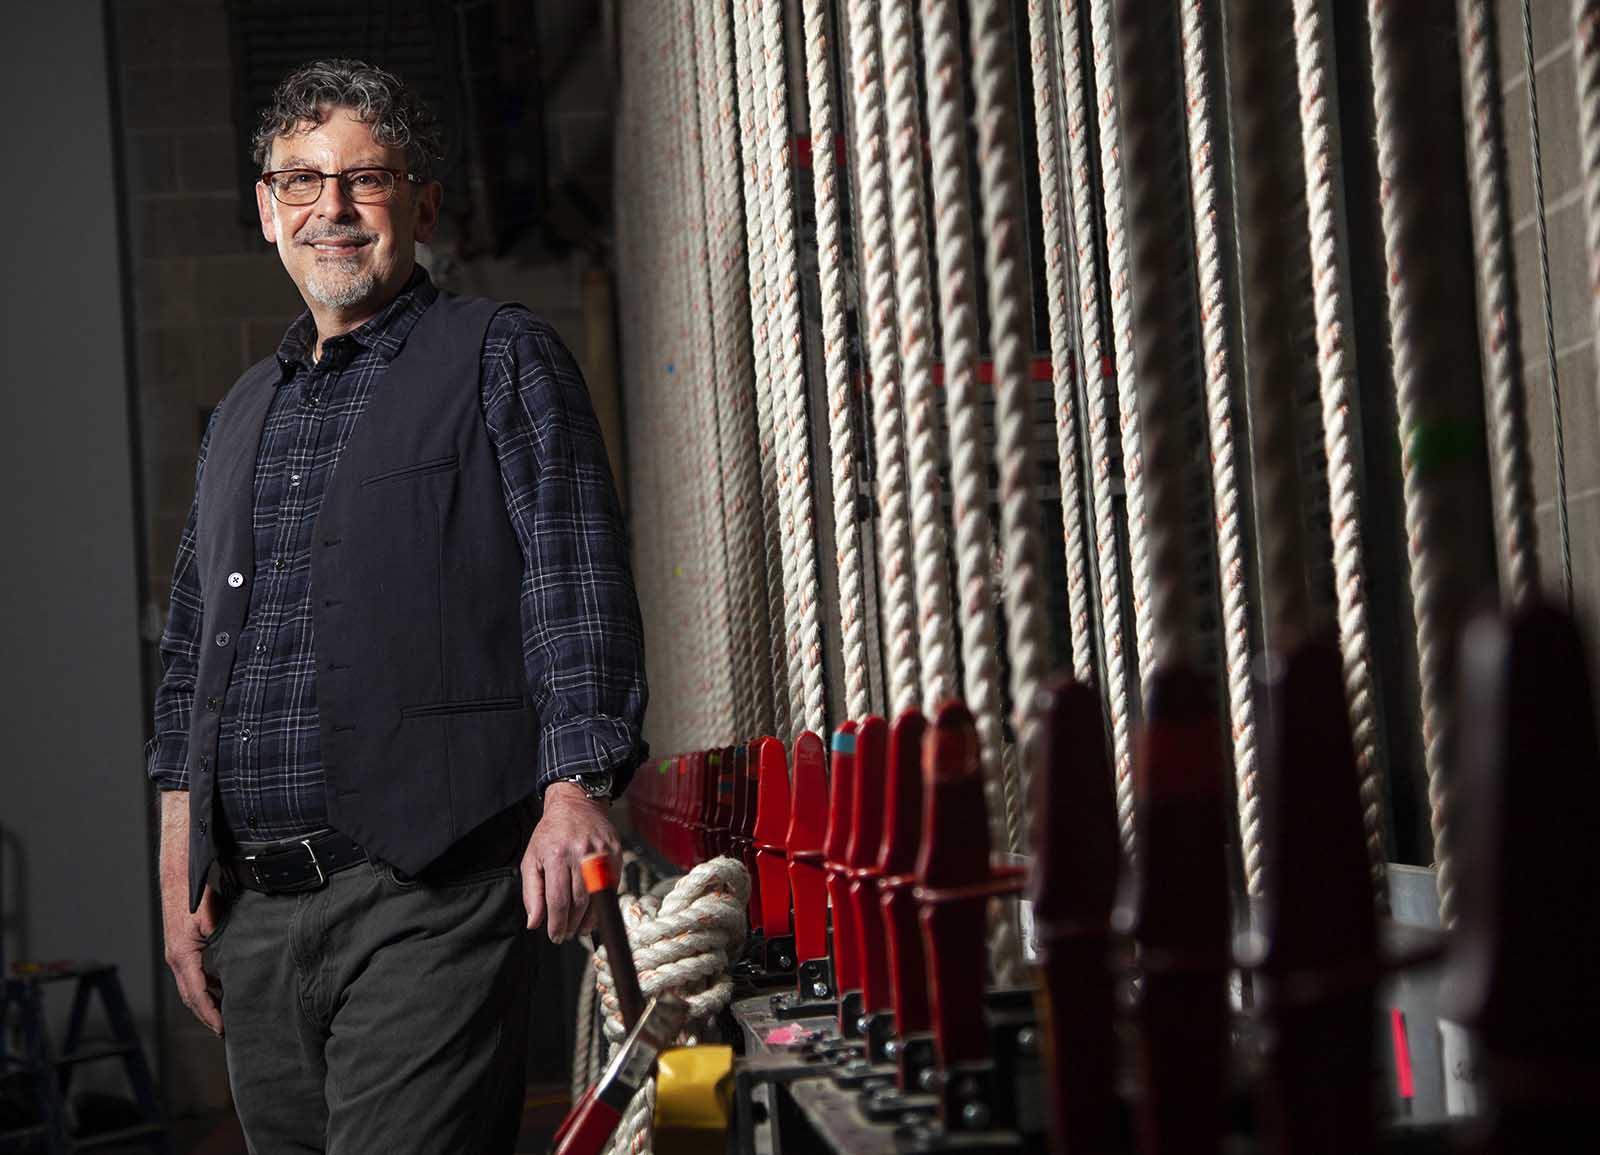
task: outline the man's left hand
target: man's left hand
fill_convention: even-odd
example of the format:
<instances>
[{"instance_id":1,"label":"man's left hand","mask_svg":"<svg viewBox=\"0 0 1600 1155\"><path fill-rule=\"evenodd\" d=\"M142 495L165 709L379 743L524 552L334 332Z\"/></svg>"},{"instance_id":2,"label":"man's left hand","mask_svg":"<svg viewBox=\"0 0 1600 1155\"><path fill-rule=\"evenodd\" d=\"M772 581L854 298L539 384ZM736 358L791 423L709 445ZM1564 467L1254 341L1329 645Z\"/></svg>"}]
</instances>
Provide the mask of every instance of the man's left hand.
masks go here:
<instances>
[{"instance_id":1,"label":"man's left hand","mask_svg":"<svg viewBox=\"0 0 1600 1155\"><path fill-rule=\"evenodd\" d=\"M562 943L588 926L589 897L580 872L583 859L598 853L620 856L620 839L607 816L608 802L591 799L574 783L556 782L546 789L543 814L532 835L521 862L522 892L530 930L545 922L551 942Z\"/></svg>"}]
</instances>

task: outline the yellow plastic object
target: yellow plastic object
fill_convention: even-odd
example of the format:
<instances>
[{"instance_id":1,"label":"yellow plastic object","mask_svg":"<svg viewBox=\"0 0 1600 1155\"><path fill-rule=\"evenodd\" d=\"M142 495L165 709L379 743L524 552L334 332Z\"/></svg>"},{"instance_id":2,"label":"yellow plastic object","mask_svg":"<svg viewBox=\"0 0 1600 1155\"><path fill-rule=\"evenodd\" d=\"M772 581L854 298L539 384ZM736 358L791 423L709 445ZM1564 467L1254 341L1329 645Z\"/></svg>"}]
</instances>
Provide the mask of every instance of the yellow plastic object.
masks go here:
<instances>
[{"instance_id":1,"label":"yellow plastic object","mask_svg":"<svg viewBox=\"0 0 1600 1155\"><path fill-rule=\"evenodd\" d=\"M733 1049L722 1044L672 1048L662 1052L657 1059L657 1092L654 1119L656 1155L698 1155L703 1152L723 1153L726 1147L733 1092Z\"/></svg>"}]
</instances>

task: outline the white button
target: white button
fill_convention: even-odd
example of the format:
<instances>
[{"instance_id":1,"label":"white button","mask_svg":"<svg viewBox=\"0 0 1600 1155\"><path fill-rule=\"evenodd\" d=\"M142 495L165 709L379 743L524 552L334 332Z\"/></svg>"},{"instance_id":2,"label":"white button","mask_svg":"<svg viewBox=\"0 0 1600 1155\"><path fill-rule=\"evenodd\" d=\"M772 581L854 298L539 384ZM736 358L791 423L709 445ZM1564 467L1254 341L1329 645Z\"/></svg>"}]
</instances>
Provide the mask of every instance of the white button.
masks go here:
<instances>
[{"instance_id":1,"label":"white button","mask_svg":"<svg viewBox=\"0 0 1600 1155\"><path fill-rule=\"evenodd\" d=\"M229 586L233 588L238 588L243 585L244 579L242 573L238 572L229 573L227 580Z\"/></svg>"}]
</instances>

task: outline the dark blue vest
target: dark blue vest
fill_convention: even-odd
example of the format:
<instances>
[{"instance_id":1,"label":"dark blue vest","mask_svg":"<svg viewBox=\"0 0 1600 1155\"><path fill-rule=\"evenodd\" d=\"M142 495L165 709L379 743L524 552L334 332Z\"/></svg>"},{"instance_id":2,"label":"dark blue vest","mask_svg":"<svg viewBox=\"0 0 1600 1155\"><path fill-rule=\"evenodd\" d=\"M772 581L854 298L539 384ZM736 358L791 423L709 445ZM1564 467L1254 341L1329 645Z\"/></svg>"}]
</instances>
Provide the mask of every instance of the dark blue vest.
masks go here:
<instances>
[{"instance_id":1,"label":"dark blue vest","mask_svg":"<svg viewBox=\"0 0 1600 1155\"><path fill-rule=\"evenodd\" d=\"M528 696L521 644L520 589L524 560L505 508L497 461L481 416L480 351L496 302L442 295L418 320L351 433L328 487L312 541L312 592L322 757L330 822L377 856L414 875L481 822L536 792L538 719ZM191 905L196 905L218 844L215 773L221 712L253 581L253 483L260 438L282 367L273 356L249 369L228 393L213 428L199 495L196 549L205 612L189 744Z\"/></svg>"}]
</instances>

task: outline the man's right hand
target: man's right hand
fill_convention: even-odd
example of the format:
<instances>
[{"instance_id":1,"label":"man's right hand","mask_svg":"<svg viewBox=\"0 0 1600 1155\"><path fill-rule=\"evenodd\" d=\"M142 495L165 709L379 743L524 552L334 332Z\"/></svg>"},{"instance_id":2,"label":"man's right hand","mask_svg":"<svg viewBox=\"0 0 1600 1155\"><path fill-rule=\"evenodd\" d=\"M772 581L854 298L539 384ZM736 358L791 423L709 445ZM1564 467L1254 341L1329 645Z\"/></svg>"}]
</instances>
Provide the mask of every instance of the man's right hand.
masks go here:
<instances>
[{"instance_id":1,"label":"man's right hand","mask_svg":"<svg viewBox=\"0 0 1600 1155\"><path fill-rule=\"evenodd\" d=\"M188 827L188 793L174 790L161 795L160 885L166 962L174 976L182 1002L205 1025L219 1036L224 1032L219 1000L220 990L204 971L201 960L206 938L214 932L218 921L220 900L210 886L205 887L198 911L189 912L187 865Z\"/></svg>"}]
</instances>

